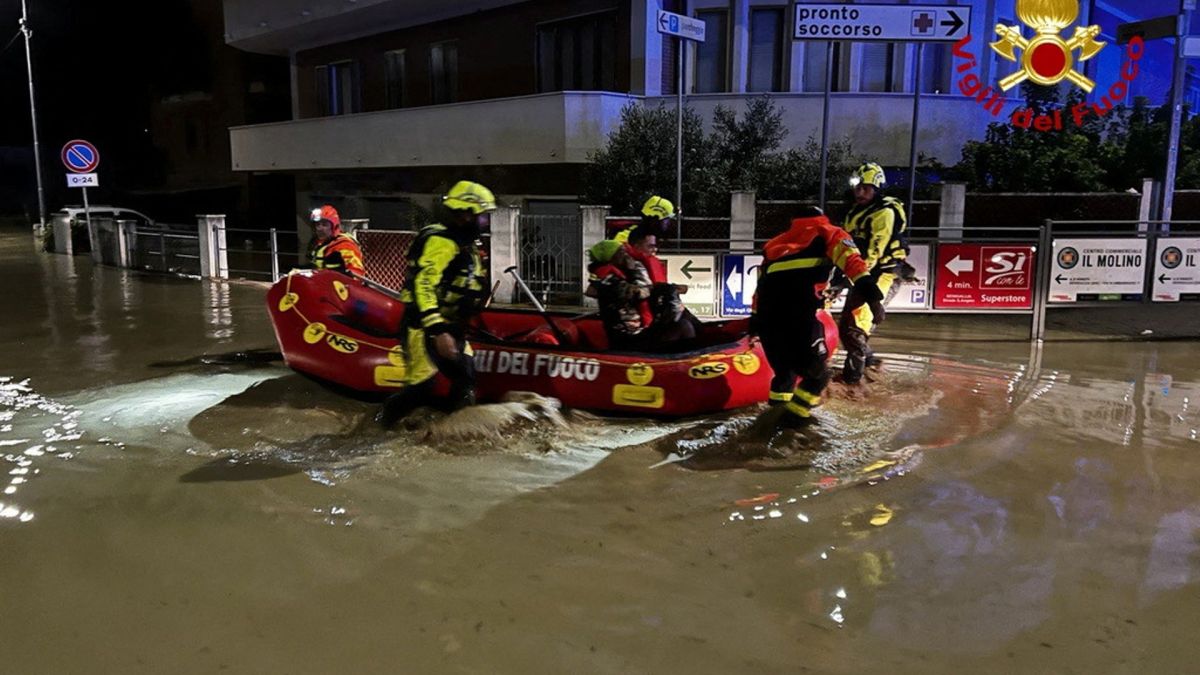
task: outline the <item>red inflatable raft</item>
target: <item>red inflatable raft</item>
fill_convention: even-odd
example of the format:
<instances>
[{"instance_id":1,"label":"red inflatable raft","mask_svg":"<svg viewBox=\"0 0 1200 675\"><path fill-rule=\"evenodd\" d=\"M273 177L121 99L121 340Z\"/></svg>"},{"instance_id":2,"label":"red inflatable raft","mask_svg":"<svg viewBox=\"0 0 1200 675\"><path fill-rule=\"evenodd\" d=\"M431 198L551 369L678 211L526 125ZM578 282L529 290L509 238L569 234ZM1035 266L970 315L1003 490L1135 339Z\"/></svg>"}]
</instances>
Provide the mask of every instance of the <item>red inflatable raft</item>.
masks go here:
<instances>
[{"instance_id":1,"label":"red inflatable raft","mask_svg":"<svg viewBox=\"0 0 1200 675\"><path fill-rule=\"evenodd\" d=\"M626 412L672 417L694 415L738 408L767 401L771 372L759 344L749 342L746 319L706 322L698 339L703 348L682 354L652 354L609 351L602 323L593 316L543 315L530 310L487 309L476 319L470 336L477 372L477 397L481 402L498 400L509 391L529 391L559 399L565 406L596 411ZM403 386L404 363L397 338L404 305L388 296L336 271L297 270L277 282L268 292L268 305L278 342L288 366L300 372L361 392L394 392ZM828 344L836 346L836 329L831 318L822 311Z\"/></svg>"}]
</instances>

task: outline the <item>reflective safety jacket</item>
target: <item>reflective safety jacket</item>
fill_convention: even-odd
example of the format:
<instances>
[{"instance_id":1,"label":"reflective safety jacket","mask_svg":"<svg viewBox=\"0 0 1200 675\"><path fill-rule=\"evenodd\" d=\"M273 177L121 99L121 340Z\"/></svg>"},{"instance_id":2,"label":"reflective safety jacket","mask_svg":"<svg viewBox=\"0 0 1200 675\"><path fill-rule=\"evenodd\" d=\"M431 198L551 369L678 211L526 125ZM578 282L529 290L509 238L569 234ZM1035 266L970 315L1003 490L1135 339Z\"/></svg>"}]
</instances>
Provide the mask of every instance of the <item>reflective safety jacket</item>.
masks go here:
<instances>
[{"instance_id":1,"label":"reflective safety jacket","mask_svg":"<svg viewBox=\"0 0 1200 675\"><path fill-rule=\"evenodd\" d=\"M855 205L847 215L845 221L845 228L853 237L870 271L890 272L895 269L897 261L905 258L908 251L908 238L905 213L903 203L892 197L881 197L863 206Z\"/></svg>"},{"instance_id":2,"label":"reflective safety jacket","mask_svg":"<svg viewBox=\"0 0 1200 675\"><path fill-rule=\"evenodd\" d=\"M324 241L314 241L309 250L309 260L316 269L327 269L351 272L360 275L365 275L362 251L357 241L350 235L343 233L339 233Z\"/></svg>"},{"instance_id":3,"label":"reflective safety jacket","mask_svg":"<svg viewBox=\"0 0 1200 675\"><path fill-rule=\"evenodd\" d=\"M595 288L602 321L609 335L633 336L639 333L651 324L654 317L647 299L651 296L652 285L645 269L640 263L633 261L628 269L622 269L610 263L594 263L589 266L589 283Z\"/></svg>"},{"instance_id":4,"label":"reflective safety jacket","mask_svg":"<svg viewBox=\"0 0 1200 675\"><path fill-rule=\"evenodd\" d=\"M794 219L788 231L768 241L763 250L764 259L759 268L759 275L752 310L759 322L766 327L793 327L812 321L815 313L824 303L821 293L826 287L834 267L840 268L853 283L869 275L869 270L850 235L830 222L825 215Z\"/></svg>"},{"instance_id":5,"label":"reflective safety jacket","mask_svg":"<svg viewBox=\"0 0 1200 675\"><path fill-rule=\"evenodd\" d=\"M407 274L400 298L406 305L405 320L432 333L443 332L453 327L460 327L483 307L487 297L487 270L483 263L481 252L474 242L440 224L433 224L422 229L409 248Z\"/></svg>"}]
</instances>

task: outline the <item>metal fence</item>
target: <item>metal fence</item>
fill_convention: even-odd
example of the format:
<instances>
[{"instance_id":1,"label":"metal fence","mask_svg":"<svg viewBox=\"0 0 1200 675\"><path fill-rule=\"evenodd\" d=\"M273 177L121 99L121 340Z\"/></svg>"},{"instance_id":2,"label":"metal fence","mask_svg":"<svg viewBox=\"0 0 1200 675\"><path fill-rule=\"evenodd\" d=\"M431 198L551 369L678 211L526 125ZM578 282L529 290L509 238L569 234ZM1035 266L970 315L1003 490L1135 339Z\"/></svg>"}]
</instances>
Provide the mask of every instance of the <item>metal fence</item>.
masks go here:
<instances>
[{"instance_id":1,"label":"metal fence","mask_svg":"<svg viewBox=\"0 0 1200 675\"><path fill-rule=\"evenodd\" d=\"M580 216L540 215L529 215L521 214L518 225L520 247L519 267L522 278L543 304L580 304L583 298L582 279L584 269L581 220Z\"/></svg>"},{"instance_id":2,"label":"metal fence","mask_svg":"<svg viewBox=\"0 0 1200 675\"><path fill-rule=\"evenodd\" d=\"M133 231L132 241L128 242L130 266L136 269L175 274L197 276L201 275L199 235L194 225L186 225L158 223L154 225L136 227Z\"/></svg>"},{"instance_id":3,"label":"metal fence","mask_svg":"<svg viewBox=\"0 0 1200 675\"><path fill-rule=\"evenodd\" d=\"M371 280L394 289L399 289L403 287L408 264L407 256L408 250L417 233L412 231L386 230L373 230L365 229L358 232L357 237L363 253L366 276Z\"/></svg>"}]
</instances>

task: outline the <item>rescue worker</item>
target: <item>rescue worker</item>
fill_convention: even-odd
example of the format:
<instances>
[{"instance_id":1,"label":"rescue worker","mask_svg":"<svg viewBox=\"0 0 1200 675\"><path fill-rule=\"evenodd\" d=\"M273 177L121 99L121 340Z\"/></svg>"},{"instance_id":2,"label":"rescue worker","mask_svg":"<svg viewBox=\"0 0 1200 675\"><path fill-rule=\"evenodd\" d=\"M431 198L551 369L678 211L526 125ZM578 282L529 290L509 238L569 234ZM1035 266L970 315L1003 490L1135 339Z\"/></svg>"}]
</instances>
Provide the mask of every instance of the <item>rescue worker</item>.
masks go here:
<instances>
[{"instance_id":1,"label":"rescue worker","mask_svg":"<svg viewBox=\"0 0 1200 675\"><path fill-rule=\"evenodd\" d=\"M676 215L673 203L662 197L653 194L643 205L641 211L642 217L640 223L629 225L613 234L611 239L622 243L627 243L631 234L637 229L653 234L657 237L665 237L668 233L672 222Z\"/></svg>"},{"instance_id":2,"label":"rescue worker","mask_svg":"<svg viewBox=\"0 0 1200 675\"><path fill-rule=\"evenodd\" d=\"M352 236L341 231L339 214L333 206L327 204L311 210L310 217L315 235L310 245L308 253L309 266L318 269L331 269L363 276L365 272L362 251L357 241Z\"/></svg>"},{"instance_id":3,"label":"rescue worker","mask_svg":"<svg viewBox=\"0 0 1200 675\"><path fill-rule=\"evenodd\" d=\"M829 354L824 339L824 328L815 314L824 306L823 293L834 268L840 269L853 284L855 302L865 302L871 306L878 321L883 321L882 294L849 234L831 223L821 210L815 207L805 207L792 222L786 232L768 241L764 247L757 288L753 299L750 331L760 338L767 360L774 373L770 388L770 404L785 406L787 412L780 421L781 426L802 426L808 424L831 375L827 362Z\"/></svg>"},{"instance_id":4,"label":"rescue worker","mask_svg":"<svg viewBox=\"0 0 1200 675\"><path fill-rule=\"evenodd\" d=\"M440 207L442 223L425 226L409 247L407 275L399 298L406 304L402 326L402 345L405 368L405 388L385 401L377 419L386 429L418 406L433 402L449 412L474 403L475 370L472 350L465 337L468 321L481 310L487 300L488 274L477 240L490 226L490 212L496 208L494 194L481 184L461 180L453 186L442 199ZM439 372L450 381L450 390L444 400L436 401L433 390L434 378Z\"/></svg>"},{"instance_id":5,"label":"rescue worker","mask_svg":"<svg viewBox=\"0 0 1200 675\"><path fill-rule=\"evenodd\" d=\"M872 162L861 165L853 173L850 179L855 204L846 216L844 229L852 235L872 278L883 295L882 305L886 306L899 291L898 276L911 277L915 270L904 261L909 250L904 206L898 199L883 196L882 189L887 182L881 165ZM839 320L839 337L846 354L842 377L847 385L861 382L866 366L878 363L869 347L869 338L873 328L873 311L852 288Z\"/></svg>"}]
</instances>

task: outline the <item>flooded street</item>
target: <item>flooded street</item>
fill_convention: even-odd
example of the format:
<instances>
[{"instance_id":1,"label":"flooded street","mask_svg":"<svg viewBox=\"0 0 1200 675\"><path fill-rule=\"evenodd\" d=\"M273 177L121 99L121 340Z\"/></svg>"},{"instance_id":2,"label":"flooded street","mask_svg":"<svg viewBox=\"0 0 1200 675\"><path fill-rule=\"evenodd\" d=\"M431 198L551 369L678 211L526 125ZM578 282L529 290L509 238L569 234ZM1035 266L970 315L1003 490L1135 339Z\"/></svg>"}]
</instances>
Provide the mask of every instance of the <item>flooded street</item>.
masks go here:
<instances>
[{"instance_id":1,"label":"flooded street","mask_svg":"<svg viewBox=\"0 0 1200 675\"><path fill-rule=\"evenodd\" d=\"M674 462L680 452L716 450L756 412L678 422L607 419L522 405L490 408L499 436L440 426L384 434L365 423L376 407L326 390L272 360L275 344L260 285L214 284L94 267L89 259L35 253L27 232L0 232L0 308L0 562L0 673L797 673L1195 673L1200 666L1200 440L1200 344L1193 342L1049 342L1039 353L1025 342L878 340L886 368L865 398L834 391L810 452L730 470ZM906 317L884 326L883 336L901 334Z\"/></svg>"}]
</instances>

